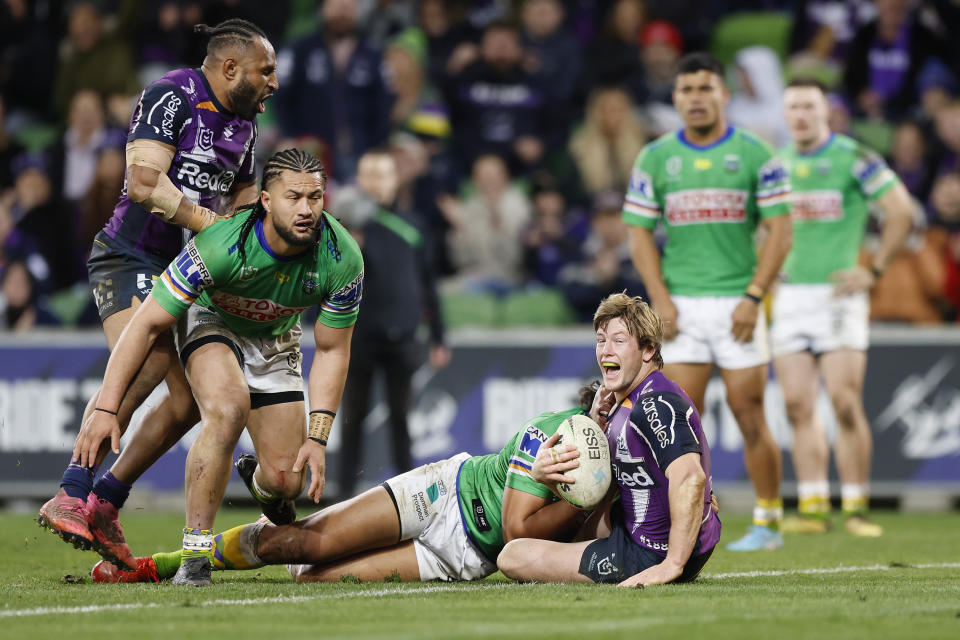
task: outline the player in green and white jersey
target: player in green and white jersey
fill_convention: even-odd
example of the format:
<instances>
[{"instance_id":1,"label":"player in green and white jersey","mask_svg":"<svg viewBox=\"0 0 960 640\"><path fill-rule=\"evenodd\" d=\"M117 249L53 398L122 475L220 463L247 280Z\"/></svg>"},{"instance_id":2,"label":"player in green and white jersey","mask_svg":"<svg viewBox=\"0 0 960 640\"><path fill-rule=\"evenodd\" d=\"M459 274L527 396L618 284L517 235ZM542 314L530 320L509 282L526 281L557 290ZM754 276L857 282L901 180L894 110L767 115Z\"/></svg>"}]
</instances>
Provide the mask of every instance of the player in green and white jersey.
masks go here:
<instances>
[{"instance_id":1,"label":"player in green and white jersey","mask_svg":"<svg viewBox=\"0 0 960 640\"><path fill-rule=\"evenodd\" d=\"M853 139L829 131L826 91L816 80L797 79L789 84L784 95L784 108L793 143L780 153L793 183L794 244L783 266L783 282L777 289L773 303L772 347L776 372L784 394L788 417L794 429L793 461L797 473L800 517L784 521L785 531L825 532L829 525L827 518L830 508L828 477L829 450L825 431L816 416L815 404L822 378L837 417L836 452L846 529L854 535L879 537L883 529L866 519L872 440L862 401L868 339L869 289L902 246L910 230L914 206L905 187L880 156ZM858 257L866 226L869 203L875 203L884 214L881 245L869 267L858 266Z\"/></svg>"},{"instance_id":2,"label":"player in green and white jersey","mask_svg":"<svg viewBox=\"0 0 960 640\"><path fill-rule=\"evenodd\" d=\"M664 374L681 386L703 413L705 390L715 363L726 385L727 401L744 437L745 464L756 492L754 523L745 537L727 546L732 550L776 549L784 543L777 529L783 513L780 495L781 456L764 418L763 399L769 355L765 322L759 321L761 300L774 280L789 249L791 238L789 177L769 146L750 133L728 125L722 111L730 96L723 82L723 65L707 54L693 53L680 60L672 99L685 123L684 129L663 136L645 147L636 160L626 194L623 217L628 226L632 259L649 293L652 305L664 322ZM662 262L654 240L654 231L661 219L667 233ZM758 226L763 226L767 237L758 259L753 243Z\"/></svg>"},{"instance_id":3,"label":"player in green and white jersey","mask_svg":"<svg viewBox=\"0 0 960 640\"><path fill-rule=\"evenodd\" d=\"M115 446L120 434L115 412L156 337L177 323L176 338L179 354L201 414L202 428L188 455L186 474L186 522L183 539L184 564L173 582L197 586L209 585L213 554L213 521L230 476L232 452L244 427L248 429L261 462L249 481L251 492L263 503L265 515L275 521L292 522L295 518L292 501L303 489L308 465L313 479L307 495L318 502L323 488L326 443L334 413L340 402L349 361L350 341L362 293L363 265L358 245L339 223L323 211L326 178L319 160L294 148L274 154L265 165L258 203L217 221L193 238L163 273L158 284L133 317L111 355L90 425L78 437L75 453L82 465L94 456L101 442L110 436ZM300 313L317 304L321 307L314 331L317 348L308 383L311 408L309 438L305 438L303 381L300 369Z\"/></svg>"},{"instance_id":4,"label":"player in green and white jersey","mask_svg":"<svg viewBox=\"0 0 960 640\"><path fill-rule=\"evenodd\" d=\"M296 581L336 581L348 574L364 581L382 580L396 574L404 581L480 579L496 571L497 556L507 541L518 538L570 539L588 515L555 496L549 488L532 480L531 468L541 447L570 415L586 414L603 425L614 399L595 382L580 389L580 405L565 411L544 413L526 422L499 453L472 457L466 453L413 469L345 502L336 504L291 525L275 526L262 521L236 527L217 536L213 562L216 569L250 569L269 564L286 564ZM158 581L173 576L181 564L181 550L137 559L137 572L122 571L102 560L90 572L96 582L133 582Z\"/></svg>"}]
</instances>

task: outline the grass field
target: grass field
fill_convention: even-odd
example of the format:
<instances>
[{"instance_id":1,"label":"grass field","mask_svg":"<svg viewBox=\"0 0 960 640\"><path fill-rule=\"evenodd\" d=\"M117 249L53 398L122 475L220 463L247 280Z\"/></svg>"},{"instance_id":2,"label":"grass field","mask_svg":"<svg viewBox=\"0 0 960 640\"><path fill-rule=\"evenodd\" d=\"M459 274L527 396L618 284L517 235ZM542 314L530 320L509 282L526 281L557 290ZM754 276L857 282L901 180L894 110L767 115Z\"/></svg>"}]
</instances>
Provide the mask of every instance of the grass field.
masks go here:
<instances>
[{"instance_id":1,"label":"grass field","mask_svg":"<svg viewBox=\"0 0 960 640\"><path fill-rule=\"evenodd\" d=\"M0 638L165 638L179 637L289 638L465 638L469 637L578 638L648 637L652 639L708 637L821 638L960 638L960 513L911 515L877 511L876 518L888 531L881 539L855 539L838 530L822 536L790 536L781 551L738 554L717 550L697 583L635 590L602 586L516 585L497 575L476 583L296 585L280 566L249 572L215 573L215 585L207 590L178 588L168 584L94 585L87 574L98 556L75 550L35 525L30 515L0 514ZM182 513L134 511L123 515L128 540L137 556L178 547ZM256 518L254 511L225 510L218 517L218 530ZM724 542L739 536L747 525L747 516L724 515Z\"/></svg>"}]
</instances>

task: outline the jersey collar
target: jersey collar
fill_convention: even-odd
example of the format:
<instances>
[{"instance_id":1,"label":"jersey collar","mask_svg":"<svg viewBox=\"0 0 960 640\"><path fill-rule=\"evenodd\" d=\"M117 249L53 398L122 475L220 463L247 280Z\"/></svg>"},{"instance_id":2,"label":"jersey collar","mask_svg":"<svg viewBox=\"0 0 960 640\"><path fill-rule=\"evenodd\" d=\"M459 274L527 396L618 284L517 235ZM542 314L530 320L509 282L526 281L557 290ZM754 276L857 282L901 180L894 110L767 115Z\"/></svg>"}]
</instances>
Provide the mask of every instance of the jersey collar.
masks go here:
<instances>
[{"instance_id":1,"label":"jersey collar","mask_svg":"<svg viewBox=\"0 0 960 640\"><path fill-rule=\"evenodd\" d=\"M808 152L802 152L797 149L797 155L802 156L808 157L817 155L824 151L830 146L833 141L835 137L835 133L831 132L827 140L822 144L818 147Z\"/></svg>"},{"instance_id":2,"label":"jersey collar","mask_svg":"<svg viewBox=\"0 0 960 640\"><path fill-rule=\"evenodd\" d=\"M705 151L718 146L727 141L734 134L734 127L729 124L724 134L716 141L708 145L702 146L694 144L686 139L684 129L680 129L677 133L677 137L680 142L690 148L697 151Z\"/></svg>"},{"instance_id":3,"label":"jersey collar","mask_svg":"<svg viewBox=\"0 0 960 640\"><path fill-rule=\"evenodd\" d=\"M255 233L261 247L270 257L278 261L285 262L290 262L295 260L300 257L300 254L292 256L285 256L278 254L271 249L265 237L263 230L263 219L261 218L255 222Z\"/></svg>"},{"instance_id":4,"label":"jersey collar","mask_svg":"<svg viewBox=\"0 0 960 640\"><path fill-rule=\"evenodd\" d=\"M229 110L219 101L211 87L201 67L193 70L198 74L202 81L210 100L216 108L218 112L227 115L235 115Z\"/></svg>"}]
</instances>

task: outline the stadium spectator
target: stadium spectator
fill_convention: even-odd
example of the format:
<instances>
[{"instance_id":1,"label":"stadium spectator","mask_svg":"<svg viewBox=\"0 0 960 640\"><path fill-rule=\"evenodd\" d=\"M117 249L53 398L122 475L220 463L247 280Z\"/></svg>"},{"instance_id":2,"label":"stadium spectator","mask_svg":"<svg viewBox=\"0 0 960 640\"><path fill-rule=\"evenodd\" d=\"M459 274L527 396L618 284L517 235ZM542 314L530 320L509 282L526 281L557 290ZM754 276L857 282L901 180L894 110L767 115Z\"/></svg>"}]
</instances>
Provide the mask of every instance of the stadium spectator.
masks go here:
<instances>
[{"instance_id":1,"label":"stadium spectator","mask_svg":"<svg viewBox=\"0 0 960 640\"><path fill-rule=\"evenodd\" d=\"M416 18L416 2L409 0L357 0L360 29L369 44L376 49L384 49L387 44L398 35L415 24Z\"/></svg>"},{"instance_id":2,"label":"stadium spectator","mask_svg":"<svg viewBox=\"0 0 960 640\"><path fill-rule=\"evenodd\" d=\"M190 26L196 22L200 22L199 18L191 23L187 21L188 11L183 2L176 0L164 0L163 2L149 3L142 13L137 28L137 59L141 67L141 78L145 70L149 75L158 77L178 66L189 58Z\"/></svg>"},{"instance_id":3,"label":"stadium spectator","mask_svg":"<svg viewBox=\"0 0 960 640\"><path fill-rule=\"evenodd\" d=\"M24 148L13 136L6 126L7 104L5 96L0 92L0 193L13 185L13 160L19 155L24 152Z\"/></svg>"},{"instance_id":4,"label":"stadium spectator","mask_svg":"<svg viewBox=\"0 0 960 640\"><path fill-rule=\"evenodd\" d=\"M527 173L539 164L546 150L545 145L544 117L546 106L543 95L535 78L522 67L523 52L518 31L507 22L496 21L490 24L484 32L481 43L481 57L449 80L444 92L451 109L453 124L457 134L455 141L456 154L463 167L470 167L478 157L484 154L496 154L508 159L512 171L519 174Z\"/></svg>"},{"instance_id":5,"label":"stadium spectator","mask_svg":"<svg viewBox=\"0 0 960 640\"><path fill-rule=\"evenodd\" d=\"M904 121L895 128L892 142L890 166L900 178L912 196L922 202L926 201L932 185L933 176L931 170L929 149L923 130L915 121Z\"/></svg>"},{"instance_id":6,"label":"stadium spectator","mask_svg":"<svg viewBox=\"0 0 960 640\"><path fill-rule=\"evenodd\" d=\"M0 270L14 262L23 262L30 272L38 292L45 293L50 292L50 268L46 259L40 251L36 240L26 232L16 227L12 209L16 196L12 189L5 192L0 192Z\"/></svg>"},{"instance_id":7,"label":"stadium spectator","mask_svg":"<svg viewBox=\"0 0 960 640\"><path fill-rule=\"evenodd\" d=\"M938 175L960 169L960 100L955 100L939 110L934 121L936 135L939 146L934 171Z\"/></svg>"},{"instance_id":8,"label":"stadium spectator","mask_svg":"<svg viewBox=\"0 0 960 640\"><path fill-rule=\"evenodd\" d=\"M539 172L531 178L531 186L532 220L523 233L524 261L528 277L536 283L553 287L557 282L557 276L565 266L579 258L580 246L584 238L586 225L582 214L576 209L568 206L568 201L555 178L546 172Z\"/></svg>"},{"instance_id":9,"label":"stadium spectator","mask_svg":"<svg viewBox=\"0 0 960 640\"><path fill-rule=\"evenodd\" d=\"M938 59L933 58L926 63L917 80L917 87L920 94L920 116L927 119L935 120L942 109L950 104L957 92L958 81L960 78ZM957 73L960 73L960 67L957 67Z\"/></svg>"},{"instance_id":10,"label":"stadium spectator","mask_svg":"<svg viewBox=\"0 0 960 640\"><path fill-rule=\"evenodd\" d=\"M590 97L583 126L572 135L569 146L570 153L576 164L583 187L591 197L608 190L625 191L633 162L647 140L647 133L643 124L636 114L630 96L624 90L616 88L603 88L595 91Z\"/></svg>"},{"instance_id":11,"label":"stadium spectator","mask_svg":"<svg viewBox=\"0 0 960 640\"><path fill-rule=\"evenodd\" d=\"M627 239L627 229L621 218L623 198L621 191L609 191L598 194L594 199L591 220L591 230L582 247L582 259L564 268L559 275L559 284L567 301L575 311L580 321L589 322L596 309L597 301L615 293L624 292L631 296L640 296L646 299L647 293L632 264Z\"/></svg>"},{"instance_id":12,"label":"stadium spectator","mask_svg":"<svg viewBox=\"0 0 960 640\"><path fill-rule=\"evenodd\" d=\"M404 31L391 40L384 55L388 84L395 98L390 114L390 121L393 129L407 131L440 140L450 137L451 129L448 111L438 90L428 80L425 69L427 42L423 32L417 28L411 28Z\"/></svg>"},{"instance_id":13,"label":"stadium spectator","mask_svg":"<svg viewBox=\"0 0 960 640\"><path fill-rule=\"evenodd\" d=\"M60 113L65 116L75 93L82 89L93 89L104 99L114 93L126 94L135 89L137 82L133 53L127 39L132 33L130 26L132 3L127 3L128 13L121 16L116 27L108 33L104 27L104 19L97 5L93 2L81 1L73 5L69 15L67 39L64 45L54 92L56 105Z\"/></svg>"},{"instance_id":14,"label":"stadium spectator","mask_svg":"<svg viewBox=\"0 0 960 640\"><path fill-rule=\"evenodd\" d=\"M78 206L76 245L78 253L85 259L89 256L94 237L105 225L112 215L117 201L124 185L125 171L125 147L126 137L121 131L112 131L104 142L97 150L94 161L94 172L91 184Z\"/></svg>"},{"instance_id":15,"label":"stadium spectator","mask_svg":"<svg viewBox=\"0 0 960 640\"><path fill-rule=\"evenodd\" d=\"M636 104L644 104L648 98L646 74L638 42L638 37L646 16L645 6L643 0L617 0L610 9L606 19L604 29L594 42L586 69L584 81L588 87L616 85L625 87Z\"/></svg>"},{"instance_id":16,"label":"stadium spectator","mask_svg":"<svg viewBox=\"0 0 960 640\"><path fill-rule=\"evenodd\" d=\"M339 493L345 499L353 496L358 474L363 468L364 423L370 410L374 380L382 374L388 411L388 429L395 473L404 473L413 467L408 419L412 396L412 380L423 359L423 350L416 333L423 319L429 321L429 362L437 369L444 367L450 360L429 251L421 221L414 211L393 211L397 195L398 173L396 161L388 148L368 150L360 159L357 176L358 196L371 200L369 207L375 210L372 218L359 226L359 241L364 261L364 311L356 323L342 405L343 428L340 452ZM345 202L341 192L337 207L360 205Z\"/></svg>"},{"instance_id":17,"label":"stadium spectator","mask_svg":"<svg viewBox=\"0 0 960 640\"><path fill-rule=\"evenodd\" d=\"M873 119L904 117L917 102L917 75L931 57L947 59L949 55L942 39L920 21L907 0L875 0L877 18L860 28L851 44L843 81L846 93L853 100L858 112Z\"/></svg>"},{"instance_id":18,"label":"stadium spectator","mask_svg":"<svg viewBox=\"0 0 960 640\"><path fill-rule=\"evenodd\" d=\"M955 171L943 175L935 182L931 202L934 213L930 228L927 233L925 245L921 253L921 266L925 281L933 290L936 301L944 320L955 322L960 320L960 172Z\"/></svg>"},{"instance_id":19,"label":"stadium spectator","mask_svg":"<svg viewBox=\"0 0 960 640\"><path fill-rule=\"evenodd\" d=\"M14 197L11 209L16 228L35 239L40 250L51 269L51 290L57 290L71 286L83 277L81 263L78 256L74 251L74 229L71 211L56 199L49 173L47 161L39 154L23 154L14 161L15 169Z\"/></svg>"},{"instance_id":20,"label":"stadium spectator","mask_svg":"<svg viewBox=\"0 0 960 640\"><path fill-rule=\"evenodd\" d=\"M382 55L367 44L358 31L356 8L353 0L325 0L321 9L322 25L316 32L280 50L278 54L278 75L281 87L275 98L276 113L282 134L292 139L305 135L318 136L330 150L330 155L334 161L328 169L339 182L348 181L355 171L357 159L366 150L382 143L389 135L392 102L382 72Z\"/></svg>"},{"instance_id":21,"label":"stadium spectator","mask_svg":"<svg viewBox=\"0 0 960 640\"><path fill-rule=\"evenodd\" d=\"M479 48L475 41L475 36L469 28L462 24L454 24L446 0L422 0L418 9L418 24L426 35L428 44L428 57L427 70L429 78L437 86L444 86L448 75L456 75L479 57Z\"/></svg>"},{"instance_id":22,"label":"stadium spectator","mask_svg":"<svg viewBox=\"0 0 960 640\"><path fill-rule=\"evenodd\" d=\"M26 333L41 325L55 326L60 322L45 306L39 299L36 283L25 262L17 261L5 265L0 272L0 331L10 331L18 333Z\"/></svg>"},{"instance_id":23,"label":"stadium spectator","mask_svg":"<svg viewBox=\"0 0 960 640\"><path fill-rule=\"evenodd\" d=\"M736 56L734 89L727 107L727 114L732 125L747 128L775 147L783 146L789 139L783 112L782 99L784 84L779 58L773 50L764 46L752 46L739 51Z\"/></svg>"},{"instance_id":24,"label":"stadium spectator","mask_svg":"<svg viewBox=\"0 0 960 640\"><path fill-rule=\"evenodd\" d=\"M524 68L533 73L544 92L544 98L550 106L545 112L549 120L547 124L547 135L552 138L548 145L556 149L564 142L576 111L575 97L582 66L582 56L578 41L564 26L565 10L560 0L524 0L521 11L522 25L522 42L525 52Z\"/></svg>"},{"instance_id":25,"label":"stadium spectator","mask_svg":"<svg viewBox=\"0 0 960 640\"><path fill-rule=\"evenodd\" d=\"M0 93L7 97L7 107L11 113L19 113L26 123L54 115L51 106L51 91L57 64L56 34L59 30L59 13L51 10L50 4L57 5L61 3L42 3L25 0L10 0L0 3Z\"/></svg>"},{"instance_id":26,"label":"stadium spectator","mask_svg":"<svg viewBox=\"0 0 960 640\"><path fill-rule=\"evenodd\" d=\"M800 0L793 3L793 17L789 45L792 61L805 54L813 56L831 71L840 72L844 63L846 54L858 29L876 16L873 2L869 0ZM817 79L829 86L833 86L829 78L816 75ZM838 80L839 76L834 74L833 79ZM809 67L803 67L808 74Z\"/></svg>"},{"instance_id":27,"label":"stadium spectator","mask_svg":"<svg viewBox=\"0 0 960 640\"><path fill-rule=\"evenodd\" d=\"M640 32L640 41L642 48L642 58L646 71L646 93L648 100L645 105L641 105L645 118L650 124L654 137L684 126L673 105L672 98L675 65L683 53L683 40L681 34L673 24L664 20L654 20L644 25Z\"/></svg>"},{"instance_id":28,"label":"stadium spectator","mask_svg":"<svg viewBox=\"0 0 960 640\"><path fill-rule=\"evenodd\" d=\"M470 292L490 292L504 295L519 285L523 278L523 258L522 233L531 218L530 202L518 187L511 184L509 171L504 160L498 156L487 154L479 157L473 164L472 179L473 192L462 203L447 199L442 206L443 212L451 227L447 237L449 253L457 272L450 282L450 287Z\"/></svg>"},{"instance_id":29,"label":"stadium spectator","mask_svg":"<svg viewBox=\"0 0 960 640\"><path fill-rule=\"evenodd\" d=\"M852 110L849 102L839 93L832 93L828 95L828 121L832 131L849 135L852 133Z\"/></svg>"},{"instance_id":30,"label":"stadium spectator","mask_svg":"<svg viewBox=\"0 0 960 640\"><path fill-rule=\"evenodd\" d=\"M76 205L86 194L89 190L95 175L97 153L108 135L102 101L95 91L88 89L81 89L74 94L70 102L66 129L50 151L51 164L50 173L57 199L71 205Z\"/></svg>"}]
</instances>

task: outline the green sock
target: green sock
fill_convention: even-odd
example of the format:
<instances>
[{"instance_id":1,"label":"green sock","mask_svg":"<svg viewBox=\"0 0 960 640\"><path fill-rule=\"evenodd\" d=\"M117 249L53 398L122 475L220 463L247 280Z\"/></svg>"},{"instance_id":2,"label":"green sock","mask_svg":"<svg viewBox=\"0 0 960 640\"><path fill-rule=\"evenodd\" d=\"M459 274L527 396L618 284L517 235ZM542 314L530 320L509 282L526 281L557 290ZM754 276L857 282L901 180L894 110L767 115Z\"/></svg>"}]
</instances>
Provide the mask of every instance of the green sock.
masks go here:
<instances>
[{"instance_id":1,"label":"green sock","mask_svg":"<svg viewBox=\"0 0 960 640\"><path fill-rule=\"evenodd\" d=\"M175 575L181 564L181 550L175 550L177 551L156 553L152 557L156 565L158 577L162 579L167 579L171 578Z\"/></svg>"}]
</instances>

